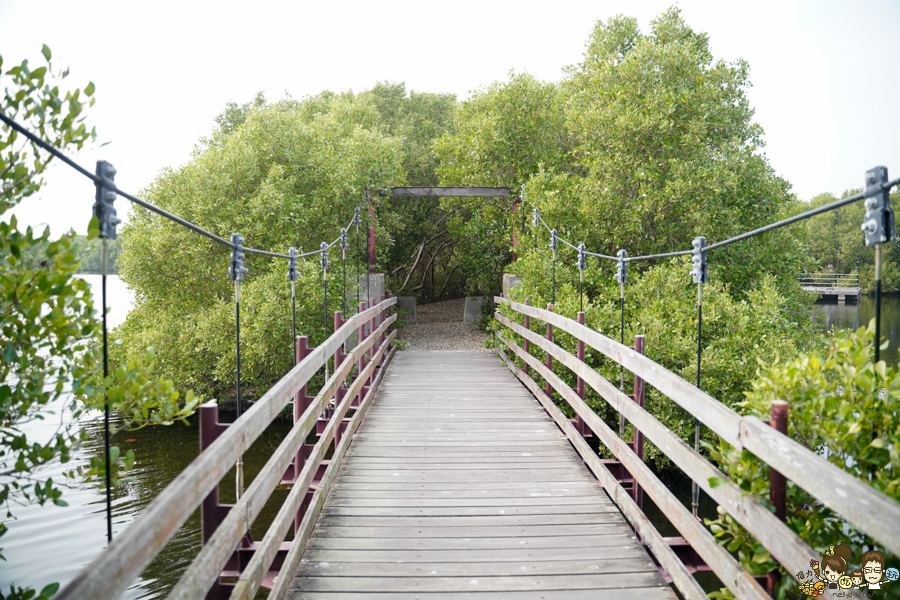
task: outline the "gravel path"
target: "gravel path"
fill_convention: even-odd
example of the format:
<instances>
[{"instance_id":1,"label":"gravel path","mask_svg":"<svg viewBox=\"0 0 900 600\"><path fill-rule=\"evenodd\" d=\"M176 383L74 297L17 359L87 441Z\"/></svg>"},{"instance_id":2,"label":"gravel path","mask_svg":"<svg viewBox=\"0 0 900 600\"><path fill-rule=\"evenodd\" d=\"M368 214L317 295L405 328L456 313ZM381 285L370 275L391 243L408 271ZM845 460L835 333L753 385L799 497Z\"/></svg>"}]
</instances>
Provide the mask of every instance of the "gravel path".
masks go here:
<instances>
[{"instance_id":1,"label":"gravel path","mask_svg":"<svg viewBox=\"0 0 900 600\"><path fill-rule=\"evenodd\" d=\"M492 352L483 345L488 336L473 325L464 323L464 314L465 298L422 305L417 306L417 323L403 327L399 333L399 338L410 343L408 350L417 351L446 351L450 350Z\"/></svg>"}]
</instances>

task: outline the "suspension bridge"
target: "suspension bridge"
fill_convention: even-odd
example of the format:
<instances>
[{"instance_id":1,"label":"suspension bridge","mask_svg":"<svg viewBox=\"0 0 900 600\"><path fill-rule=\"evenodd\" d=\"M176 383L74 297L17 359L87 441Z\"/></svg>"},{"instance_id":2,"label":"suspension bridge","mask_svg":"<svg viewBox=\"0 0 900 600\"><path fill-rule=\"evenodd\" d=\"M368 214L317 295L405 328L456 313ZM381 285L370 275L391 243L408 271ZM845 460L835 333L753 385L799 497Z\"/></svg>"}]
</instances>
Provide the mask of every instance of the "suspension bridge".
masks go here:
<instances>
[{"instance_id":1,"label":"suspension bridge","mask_svg":"<svg viewBox=\"0 0 900 600\"><path fill-rule=\"evenodd\" d=\"M396 352L396 297L369 298L333 315L333 333L316 348L294 332L295 366L244 413L240 408L240 336L237 330L237 420L221 424L215 402L200 407L200 454L150 505L58 594L63 599L115 598L128 588L198 507L202 515L202 546L168 598L251 599L264 587L272 599L427 598L594 598L606 592L624 598L676 598L706 598L694 575L709 570L738 598L770 598L779 572L753 577L696 517L697 496L702 489L791 573L806 570L816 553L785 524L786 481L793 482L890 552L900 555L900 505L787 436L788 404L774 401L769 421L741 415L646 356L645 338L614 340L584 326L584 311L572 318L500 296L496 299L500 349L495 354L456 352ZM888 193L895 184L880 167L868 172L865 192L712 245L698 237L693 249L652 256L602 255L564 240L534 211L534 221L550 231L555 265L558 242L576 251L580 271L588 255L617 262L623 302L628 262L692 255L692 277L698 288L698 328L702 326L702 286L707 279L706 256L715 249L865 198L868 213L863 228L880 264L881 244L893 239ZM770 506L743 491L712 463L643 407L647 384L733 447L751 452L769 466ZM87 171L2 114L0 119L95 182L102 239L116 236L113 200L120 195L231 249L230 276L234 283L237 324L244 251L288 261L291 286L300 254L292 249L286 254L247 248L238 234L227 240L115 188L110 164L99 162L97 174ZM246 488L241 475L241 457L274 419L291 406L294 426ZM643 461L645 439L656 446L693 481L692 507L685 506ZM629 374L633 386L630 394L584 362L587 349L600 354ZM261 540L249 533L277 485L291 488ZM616 432L584 402L589 387L622 417ZM642 509L648 496L681 535L663 537ZM237 464L237 502L227 506L219 501L219 485ZM345 249L348 225L335 240L310 253L328 269L328 251L339 242ZM560 332L578 341L574 355L553 341ZM613 457L601 459L591 444L600 443ZM370 264L374 255L374 230L369 233ZM698 329L698 378L700 369L702 330ZM316 391L309 388L313 379L325 381ZM876 268L876 294L880 294L880 268ZM575 375L572 388L563 375ZM350 224L359 224L359 208Z\"/></svg>"}]
</instances>

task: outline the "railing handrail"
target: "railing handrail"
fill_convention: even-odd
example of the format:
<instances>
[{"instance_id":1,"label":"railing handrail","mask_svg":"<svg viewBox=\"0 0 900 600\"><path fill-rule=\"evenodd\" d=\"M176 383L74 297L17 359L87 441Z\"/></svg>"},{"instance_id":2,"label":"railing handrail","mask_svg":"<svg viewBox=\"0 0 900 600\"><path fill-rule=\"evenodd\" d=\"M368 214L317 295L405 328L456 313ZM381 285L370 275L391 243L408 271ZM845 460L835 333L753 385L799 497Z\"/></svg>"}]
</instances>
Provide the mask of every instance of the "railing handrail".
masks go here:
<instances>
[{"instance_id":1,"label":"railing handrail","mask_svg":"<svg viewBox=\"0 0 900 600\"><path fill-rule=\"evenodd\" d=\"M334 372L254 479L251 485L236 503L171 591L167 597L191 600L205 594L215 582L225 565L251 524L259 514L288 466L328 403L335 395L337 390L344 382L358 359L378 342L381 335L398 318L394 315L382 322L379 328L356 346ZM359 375L344 396L327 428L315 446L314 452L323 458L328 444L334 436L334 422L340 422L354 396L361 388L365 378ZM307 479L311 480L318 465L313 459L304 464L303 471L296 477L295 488L309 489L308 483L304 486L301 482ZM261 547L255 552L260 556L267 554L271 541L265 547ZM374 361L369 363L368 369L373 370L375 365ZM274 523L279 529L281 523Z\"/></svg>"},{"instance_id":2,"label":"railing handrail","mask_svg":"<svg viewBox=\"0 0 900 600\"><path fill-rule=\"evenodd\" d=\"M655 387L739 450L748 450L893 552L900 553L900 505L871 487L756 418L739 415L707 394L638 352L559 314L499 297L496 301L523 315L537 318L566 332L595 349ZM675 440L660 430L667 428L641 408L618 397L621 393L593 369L555 344L513 322L497 312L496 319L516 333L545 350L579 375L666 453L735 518L760 540L773 556L792 571L803 570L802 560L812 552L797 553L797 548L809 548L804 544L797 546L792 540L797 537L779 521L775 523L758 510L753 499L735 492L733 483L710 487L708 476L721 477L721 473L679 439ZM584 405L580 411L573 405L581 418L601 428L606 425ZM556 376L535 359L528 363L548 381ZM559 390L572 405L572 395ZM773 530L761 532L760 523ZM779 534L789 544L778 543ZM575 395L575 405L582 401ZM705 468L698 459L710 466Z\"/></svg>"},{"instance_id":3,"label":"railing handrail","mask_svg":"<svg viewBox=\"0 0 900 600\"><path fill-rule=\"evenodd\" d=\"M123 532L60 592L59 600L89 598L113 598L126 589L154 558L224 476L237 460L279 414L294 396L359 327L380 311L397 303L397 298L390 298L353 316L303 360L297 364L178 475Z\"/></svg>"},{"instance_id":4,"label":"railing handrail","mask_svg":"<svg viewBox=\"0 0 900 600\"><path fill-rule=\"evenodd\" d=\"M798 280L801 284L806 283L811 283L815 284L844 282L845 283L853 283L858 286L859 284L859 273L837 274L822 273L824 274L813 273L801 274Z\"/></svg>"}]
</instances>

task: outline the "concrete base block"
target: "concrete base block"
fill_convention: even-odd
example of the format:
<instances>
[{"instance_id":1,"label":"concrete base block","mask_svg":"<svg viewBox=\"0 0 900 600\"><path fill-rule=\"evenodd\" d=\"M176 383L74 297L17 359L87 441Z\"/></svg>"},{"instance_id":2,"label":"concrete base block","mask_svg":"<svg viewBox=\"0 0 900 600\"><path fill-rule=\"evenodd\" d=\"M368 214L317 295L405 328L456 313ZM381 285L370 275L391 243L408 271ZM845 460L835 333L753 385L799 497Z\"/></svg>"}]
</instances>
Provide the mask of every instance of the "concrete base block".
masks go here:
<instances>
[{"instance_id":1,"label":"concrete base block","mask_svg":"<svg viewBox=\"0 0 900 600\"><path fill-rule=\"evenodd\" d=\"M361 301L367 301L374 298L377 303L385 293L385 275L380 273L375 274L361 275L359 279L360 291L360 295L357 303Z\"/></svg>"},{"instance_id":2,"label":"concrete base block","mask_svg":"<svg viewBox=\"0 0 900 600\"><path fill-rule=\"evenodd\" d=\"M506 298L509 298L509 290L513 288L518 287L521 283L521 277L516 275L508 274L503 274L502 285L503 296Z\"/></svg>"},{"instance_id":3,"label":"concrete base block","mask_svg":"<svg viewBox=\"0 0 900 600\"><path fill-rule=\"evenodd\" d=\"M468 324L473 323L481 318L481 308L485 301L485 296L477 296L475 297L467 297L465 302L464 315L464 322Z\"/></svg>"},{"instance_id":4,"label":"concrete base block","mask_svg":"<svg viewBox=\"0 0 900 600\"><path fill-rule=\"evenodd\" d=\"M409 323L417 323L417 310L416 297L412 296L406 297L398 297L398 308L403 311L409 311L408 313L399 318L401 321Z\"/></svg>"}]
</instances>

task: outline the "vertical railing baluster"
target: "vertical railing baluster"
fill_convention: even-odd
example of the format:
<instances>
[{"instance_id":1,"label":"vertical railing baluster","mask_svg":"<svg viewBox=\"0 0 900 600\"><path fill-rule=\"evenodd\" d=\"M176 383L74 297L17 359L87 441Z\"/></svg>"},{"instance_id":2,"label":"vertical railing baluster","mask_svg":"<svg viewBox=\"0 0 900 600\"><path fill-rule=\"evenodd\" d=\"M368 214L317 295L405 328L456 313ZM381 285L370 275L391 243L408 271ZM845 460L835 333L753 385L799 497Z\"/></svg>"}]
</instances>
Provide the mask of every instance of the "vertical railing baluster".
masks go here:
<instances>
[{"instance_id":1,"label":"vertical railing baluster","mask_svg":"<svg viewBox=\"0 0 900 600\"><path fill-rule=\"evenodd\" d=\"M530 316L526 315L524 317L524 325L525 329L530 330ZM524 350L526 353L530 353L530 342L527 338L524 341ZM529 364L525 363L523 369L526 374L529 374L530 370ZM525 305L530 305L529 299L525 299Z\"/></svg>"},{"instance_id":2,"label":"vertical railing baluster","mask_svg":"<svg viewBox=\"0 0 900 600\"><path fill-rule=\"evenodd\" d=\"M546 339L551 342L553 342L553 327L548 321L546 324ZM553 369L553 361L552 356L548 351L546 354L546 360L545 364L552 373ZM548 397L552 399L552 385L548 380L546 383L545 392ZM553 311L553 304L547 304L547 310L551 312Z\"/></svg>"},{"instance_id":3,"label":"vertical railing baluster","mask_svg":"<svg viewBox=\"0 0 900 600\"><path fill-rule=\"evenodd\" d=\"M643 379L634 373L634 401L642 408L644 407L645 393L645 387ZM634 451L642 461L644 457L644 434L634 426ZM636 504L642 509L643 491L636 479L633 484L633 497ZM634 349L637 354L645 355L645 339L644 335L635 335L634 342Z\"/></svg>"},{"instance_id":4,"label":"vertical railing baluster","mask_svg":"<svg viewBox=\"0 0 900 600\"><path fill-rule=\"evenodd\" d=\"M362 344L366 338L366 322L362 321L359 325L358 335L358 345ZM361 376L366 365L365 353L361 353L358 358L357 373L357 377ZM361 385L356 399L356 403L360 403L365 394L365 385ZM367 302L364 301L359 303L359 313L365 312Z\"/></svg>"},{"instance_id":5,"label":"vertical railing baluster","mask_svg":"<svg viewBox=\"0 0 900 600\"><path fill-rule=\"evenodd\" d=\"M774 508L776 517L784 523L786 519L786 477L775 469L770 468L770 501ZM785 436L788 432L788 402L781 400L775 400L771 404L769 425ZM767 580L767 590L770 596L775 597L775 588L781 577L779 571L775 570L768 573Z\"/></svg>"},{"instance_id":6,"label":"vertical railing baluster","mask_svg":"<svg viewBox=\"0 0 900 600\"><path fill-rule=\"evenodd\" d=\"M376 324L377 318L377 310L370 318L368 321L368 335L373 335L377 328ZM373 368L368 377L366 386L369 387L373 384L375 375L375 369ZM371 362L374 358L376 349L375 344L368 350L368 361ZM375 298L370 298L369 308L377 306Z\"/></svg>"},{"instance_id":7,"label":"vertical railing baluster","mask_svg":"<svg viewBox=\"0 0 900 600\"><path fill-rule=\"evenodd\" d=\"M307 393L307 384L304 384L295 395L293 416L295 424L299 421L303 414L309 406L313 399ZM311 448L305 442L301 443L295 456L293 470L293 480L296 483L300 473L305 464L307 448ZM308 345L308 336L298 336L296 340L296 346L295 365L301 362L313 351ZM308 499L301 506L295 518L295 532L299 530L301 522L307 506Z\"/></svg>"},{"instance_id":8,"label":"vertical railing baluster","mask_svg":"<svg viewBox=\"0 0 900 600\"><path fill-rule=\"evenodd\" d=\"M576 387L576 393L583 401L585 397L585 392L584 381L582 377L577 376ZM585 344L581 339L577 339L577 359L584 363L585 353ZM581 416L576 414L576 427L578 431L582 436L586 436L586 426ZM582 310L577 313L577 323L584 325L585 321L585 314Z\"/></svg>"}]
</instances>

